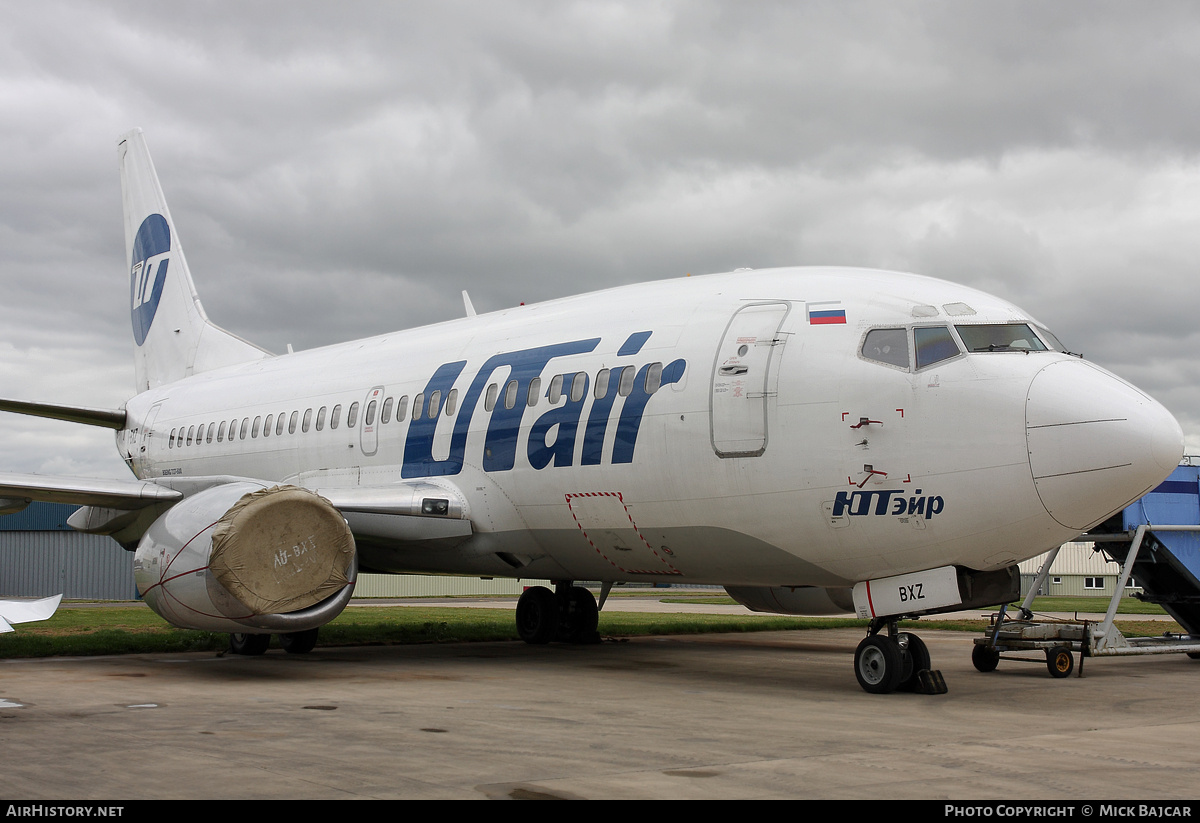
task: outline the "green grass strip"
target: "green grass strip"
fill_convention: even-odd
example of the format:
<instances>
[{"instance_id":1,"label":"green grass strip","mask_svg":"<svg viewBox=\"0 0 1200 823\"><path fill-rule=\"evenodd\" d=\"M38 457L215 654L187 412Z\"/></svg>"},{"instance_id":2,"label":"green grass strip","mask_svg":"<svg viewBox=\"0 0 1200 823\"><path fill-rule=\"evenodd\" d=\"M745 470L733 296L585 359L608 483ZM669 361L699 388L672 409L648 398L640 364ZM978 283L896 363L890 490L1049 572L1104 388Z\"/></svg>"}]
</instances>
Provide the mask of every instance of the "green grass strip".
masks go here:
<instances>
[{"instance_id":1,"label":"green grass strip","mask_svg":"<svg viewBox=\"0 0 1200 823\"><path fill-rule=\"evenodd\" d=\"M0 659L37 657L206 651L219 652L228 649L228 634L221 632L205 632L172 628L142 604L123 606L63 606L50 621L18 625L15 632L0 635ZM321 629L319 646L340 646L470 642L518 640L513 609L482 609L462 607L390 606L353 606ZM729 615L623 612L601 612L599 630L603 637L621 637L840 628L866 628L866 621L845 617L801 617L757 614ZM983 632L988 624L984 619L907 621L900 624L907 629ZM1128 636L1158 636L1168 631L1182 632L1174 622L1121 620L1117 625ZM1070 609L1035 604L1036 611L1098 611L1074 598Z\"/></svg>"}]
</instances>

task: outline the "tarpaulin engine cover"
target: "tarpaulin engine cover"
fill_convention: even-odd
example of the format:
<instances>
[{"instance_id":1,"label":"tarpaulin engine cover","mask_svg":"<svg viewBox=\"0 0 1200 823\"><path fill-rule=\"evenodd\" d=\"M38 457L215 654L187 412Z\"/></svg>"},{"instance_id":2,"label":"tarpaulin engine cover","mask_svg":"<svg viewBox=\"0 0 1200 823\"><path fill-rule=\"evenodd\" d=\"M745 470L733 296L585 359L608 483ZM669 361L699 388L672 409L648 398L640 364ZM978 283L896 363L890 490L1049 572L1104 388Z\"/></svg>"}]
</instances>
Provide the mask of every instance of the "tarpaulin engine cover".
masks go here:
<instances>
[{"instance_id":1,"label":"tarpaulin engine cover","mask_svg":"<svg viewBox=\"0 0 1200 823\"><path fill-rule=\"evenodd\" d=\"M212 531L211 574L235 597L256 614L286 613L306 608L324 600L349 583L348 573L355 550L353 537L342 515L326 500L313 492L294 486L277 486L244 495L217 523Z\"/></svg>"}]
</instances>

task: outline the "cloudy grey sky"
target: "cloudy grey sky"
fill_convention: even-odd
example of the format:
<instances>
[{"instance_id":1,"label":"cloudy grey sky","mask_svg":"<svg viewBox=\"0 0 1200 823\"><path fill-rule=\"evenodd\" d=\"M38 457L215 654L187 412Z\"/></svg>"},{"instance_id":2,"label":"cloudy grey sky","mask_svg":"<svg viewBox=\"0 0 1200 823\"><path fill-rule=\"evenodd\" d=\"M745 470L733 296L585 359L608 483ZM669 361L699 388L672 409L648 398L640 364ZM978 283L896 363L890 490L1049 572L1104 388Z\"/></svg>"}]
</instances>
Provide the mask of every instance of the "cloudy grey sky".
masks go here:
<instances>
[{"instance_id":1,"label":"cloudy grey sky","mask_svg":"<svg viewBox=\"0 0 1200 823\"><path fill-rule=\"evenodd\" d=\"M459 316L464 287L481 311L620 284L749 266L843 264L915 271L975 286L1012 300L1051 326L1066 345L1154 394L1180 418L1192 453L1200 453L1200 283L1200 6L1189 2L567 2L93 2L0 4L0 396L115 407L132 392L133 376L115 138L135 125L144 129L206 310L215 322L272 350L299 349ZM107 431L5 415L0 430L1 470L127 477Z\"/></svg>"}]
</instances>

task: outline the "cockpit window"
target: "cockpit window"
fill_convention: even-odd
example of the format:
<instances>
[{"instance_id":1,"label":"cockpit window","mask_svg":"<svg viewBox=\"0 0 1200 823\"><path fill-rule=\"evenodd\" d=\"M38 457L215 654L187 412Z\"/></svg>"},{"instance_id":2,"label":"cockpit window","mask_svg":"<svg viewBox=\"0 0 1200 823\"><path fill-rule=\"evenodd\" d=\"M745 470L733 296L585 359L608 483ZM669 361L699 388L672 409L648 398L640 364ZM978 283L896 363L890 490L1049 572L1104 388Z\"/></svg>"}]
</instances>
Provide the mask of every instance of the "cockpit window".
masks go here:
<instances>
[{"instance_id":1,"label":"cockpit window","mask_svg":"<svg viewBox=\"0 0 1200 823\"><path fill-rule=\"evenodd\" d=\"M1046 351L1046 347L1027 324L999 324L995 325L961 325L955 326L969 352Z\"/></svg>"},{"instance_id":2,"label":"cockpit window","mask_svg":"<svg viewBox=\"0 0 1200 823\"><path fill-rule=\"evenodd\" d=\"M1036 330L1038 334L1047 345L1053 350L1066 353L1066 349L1057 338L1047 328L1037 325Z\"/></svg>"},{"instance_id":3,"label":"cockpit window","mask_svg":"<svg viewBox=\"0 0 1200 823\"><path fill-rule=\"evenodd\" d=\"M914 345L916 356L916 368L920 369L956 356L961 353L959 347L946 326L920 327L914 329Z\"/></svg>"},{"instance_id":4,"label":"cockpit window","mask_svg":"<svg viewBox=\"0 0 1200 823\"><path fill-rule=\"evenodd\" d=\"M905 368L909 368L909 359L907 330L903 328L895 329L877 329L871 331L865 336L861 352L864 358L871 360Z\"/></svg>"}]
</instances>

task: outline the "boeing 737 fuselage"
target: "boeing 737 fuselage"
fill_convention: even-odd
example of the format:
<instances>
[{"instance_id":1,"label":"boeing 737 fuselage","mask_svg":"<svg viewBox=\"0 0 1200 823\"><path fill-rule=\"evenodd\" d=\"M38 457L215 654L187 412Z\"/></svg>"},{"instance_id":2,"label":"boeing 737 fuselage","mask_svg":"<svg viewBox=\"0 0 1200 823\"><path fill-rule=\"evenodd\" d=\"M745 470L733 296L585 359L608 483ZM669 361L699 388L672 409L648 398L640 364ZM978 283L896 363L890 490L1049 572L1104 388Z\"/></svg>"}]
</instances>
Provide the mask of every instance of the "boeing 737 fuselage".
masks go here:
<instances>
[{"instance_id":1,"label":"boeing 737 fuselage","mask_svg":"<svg viewBox=\"0 0 1200 823\"><path fill-rule=\"evenodd\" d=\"M518 605L518 626L528 642L595 638L596 598L572 581L721 584L752 609L790 613L854 612L872 620L854 669L868 691L914 688L930 657L917 636L896 630L898 617L1005 602L1018 591L1016 563L1069 540L1158 485L1183 454L1180 426L1160 404L1124 381L1066 351L1042 324L1012 304L975 290L916 275L838 268L779 268L650 282L465 318L325 348L273 356L215 327L204 316L140 131L121 140L137 391L122 413L9 402L3 408L114 427L120 451L141 483L0 476L0 493L16 506L31 498L85 503L71 525L113 536L134 550L137 585L149 604L175 625L230 632L237 651L260 652L273 632L294 652L311 648L317 629L345 606L358 570L551 579L557 589L531 588Z\"/></svg>"}]
</instances>

